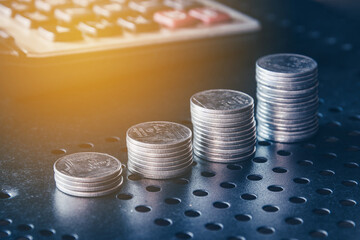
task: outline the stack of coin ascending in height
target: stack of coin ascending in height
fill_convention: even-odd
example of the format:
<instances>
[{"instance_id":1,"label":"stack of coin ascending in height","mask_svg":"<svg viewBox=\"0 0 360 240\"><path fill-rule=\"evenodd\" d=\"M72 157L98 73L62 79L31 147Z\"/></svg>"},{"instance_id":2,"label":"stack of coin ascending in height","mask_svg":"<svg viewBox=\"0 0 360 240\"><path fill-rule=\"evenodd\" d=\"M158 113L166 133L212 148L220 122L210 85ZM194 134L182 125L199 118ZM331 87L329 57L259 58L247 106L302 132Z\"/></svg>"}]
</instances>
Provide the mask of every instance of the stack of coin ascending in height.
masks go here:
<instances>
[{"instance_id":1,"label":"stack of coin ascending in height","mask_svg":"<svg viewBox=\"0 0 360 240\"><path fill-rule=\"evenodd\" d=\"M137 173L147 178L158 179L167 179L176 177L184 174L190 169L193 162L192 139L192 133L190 129L182 125L173 122L155 121L153 122L147 122L136 125L128 129L127 134L128 162L128 169L132 172Z\"/></svg>"},{"instance_id":2,"label":"stack of coin ascending in height","mask_svg":"<svg viewBox=\"0 0 360 240\"><path fill-rule=\"evenodd\" d=\"M216 89L214 90L209 90L197 93L191 97L190 101L191 109L191 117L193 125L194 138L193 142L194 148L194 153L199 157L205 160L216 162L228 163L246 160L250 158L254 155L256 148L256 124L254 118L254 103L253 98L246 94L238 91L230 90Z\"/></svg>"},{"instance_id":3,"label":"stack of coin ascending in height","mask_svg":"<svg viewBox=\"0 0 360 240\"><path fill-rule=\"evenodd\" d=\"M67 194L80 197L97 197L106 195L114 192L123 184L122 169L122 165L120 161L114 157L104 153L88 152L81 152L72 154L62 157L55 162L54 167L56 187L61 191Z\"/></svg>"},{"instance_id":4,"label":"stack of coin ascending in height","mask_svg":"<svg viewBox=\"0 0 360 240\"><path fill-rule=\"evenodd\" d=\"M317 63L312 59L305 56L294 54L275 54L262 57L256 62L257 98L257 109L256 113L258 126L257 127L259 136L265 139L280 142L298 142L310 138L315 135L318 129L318 94Z\"/></svg>"}]
</instances>

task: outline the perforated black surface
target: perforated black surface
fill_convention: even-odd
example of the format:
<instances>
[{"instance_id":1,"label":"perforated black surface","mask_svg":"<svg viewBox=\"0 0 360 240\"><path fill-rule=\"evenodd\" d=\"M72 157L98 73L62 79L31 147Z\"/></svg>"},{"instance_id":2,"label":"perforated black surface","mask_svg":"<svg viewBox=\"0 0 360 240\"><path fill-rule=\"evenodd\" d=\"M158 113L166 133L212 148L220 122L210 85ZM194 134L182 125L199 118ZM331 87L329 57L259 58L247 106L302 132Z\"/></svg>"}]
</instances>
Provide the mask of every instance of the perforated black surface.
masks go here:
<instances>
[{"instance_id":1,"label":"perforated black surface","mask_svg":"<svg viewBox=\"0 0 360 240\"><path fill-rule=\"evenodd\" d=\"M263 30L251 40L253 47L245 51L234 44L234 52L201 64L189 61L193 67L175 66L164 72L150 73L142 82L132 84L133 89L124 89L122 81L131 81L132 76L122 76L99 85L91 85L41 96L18 98L2 98L0 105L0 177L0 239L249 239L360 239L359 189L360 173L360 117L359 100L360 84L358 23L329 6L306 1L256 1L226 1L234 6L262 20ZM96 151L110 153L126 164L125 132L128 127L139 122L151 120L167 120L179 122L190 126L189 99L194 92L211 88L233 88L255 95L254 64L257 57L274 52L295 52L311 56L318 61L321 104L319 111L320 129L316 137L307 142L298 144L278 144L259 139L256 156L252 161L229 165L210 163L197 159L191 172L181 178L164 181L143 179L129 173L123 187L116 193L106 197L89 199L71 197L57 190L54 183L52 166L56 159L66 153L82 151Z\"/></svg>"}]
</instances>

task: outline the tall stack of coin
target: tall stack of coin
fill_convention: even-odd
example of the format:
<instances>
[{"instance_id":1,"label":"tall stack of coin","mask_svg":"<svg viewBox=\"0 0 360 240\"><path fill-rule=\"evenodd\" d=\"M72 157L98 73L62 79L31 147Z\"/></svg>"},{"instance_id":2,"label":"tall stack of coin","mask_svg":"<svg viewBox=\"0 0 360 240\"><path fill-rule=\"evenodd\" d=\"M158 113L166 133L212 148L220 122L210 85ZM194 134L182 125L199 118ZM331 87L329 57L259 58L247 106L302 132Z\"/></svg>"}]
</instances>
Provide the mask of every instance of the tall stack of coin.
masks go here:
<instances>
[{"instance_id":1,"label":"tall stack of coin","mask_svg":"<svg viewBox=\"0 0 360 240\"><path fill-rule=\"evenodd\" d=\"M190 169L193 162L192 149L192 133L190 129L180 124L162 121L155 121L153 122L147 122L136 125L128 129L127 134L128 162L128 169L132 172L137 173L147 178L158 179L167 179L176 177L184 174Z\"/></svg>"},{"instance_id":2,"label":"tall stack of coin","mask_svg":"<svg viewBox=\"0 0 360 240\"><path fill-rule=\"evenodd\" d=\"M97 197L106 195L114 192L121 186L123 182L121 162L114 157L104 153L88 152L81 152L68 155L60 158L54 163L54 167L56 187L61 191L67 194L80 197Z\"/></svg>"},{"instance_id":3,"label":"tall stack of coin","mask_svg":"<svg viewBox=\"0 0 360 240\"><path fill-rule=\"evenodd\" d=\"M194 136L194 153L201 158L209 161L227 163L240 161L248 159L254 155L256 148L256 126L254 118L254 103L253 98L246 94L238 91L219 89L209 90L197 93L191 97L190 102Z\"/></svg>"},{"instance_id":4,"label":"tall stack of coin","mask_svg":"<svg viewBox=\"0 0 360 240\"><path fill-rule=\"evenodd\" d=\"M309 138L315 135L318 129L318 119L317 115L318 109L318 94L317 63L312 59L305 56L294 54L273 54L261 58L257 61L256 66L257 94L257 109L256 113L258 125L258 135L262 138L279 142L298 142Z\"/></svg>"}]
</instances>

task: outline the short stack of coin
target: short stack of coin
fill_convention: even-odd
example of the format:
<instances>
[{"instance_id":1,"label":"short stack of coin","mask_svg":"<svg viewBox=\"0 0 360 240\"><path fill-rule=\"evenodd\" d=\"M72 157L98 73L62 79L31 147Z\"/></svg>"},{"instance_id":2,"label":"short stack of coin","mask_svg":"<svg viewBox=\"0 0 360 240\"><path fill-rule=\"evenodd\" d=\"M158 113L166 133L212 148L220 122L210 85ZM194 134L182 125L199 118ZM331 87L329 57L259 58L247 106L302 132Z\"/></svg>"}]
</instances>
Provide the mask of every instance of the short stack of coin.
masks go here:
<instances>
[{"instance_id":1,"label":"short stack of coin","mask_svg":"<svg viewBox=\"0 0 360 240\"><path fill-rule=\"evenodd\" d=\"M244 93L238 91L221 89L215 89L197 93L191 97L190 102L194 136L194 153L199 157L205 160L215 162L228 163L246 160L252 158L256 150L256 124L254 118L254 102L252 97Z\"/></svg>"},{"instance_id":2,"label":"short stack of coin","mask_svg":"<svg viewBox=\"0 0 360 240\"><path fill-rule=\"evenodd\" d=\"M88 152L81 152L72 154L62 157L55 162L54 167L56 187L61 191L72 196L83 197L97 197L106 195L114 192L123 184L122 169L122 165L120 161L114 157L104 153Z\"/></svg>"},{"instance_id":3,"label":"short stack of coin","mask_svg":"<svg viewBox=\"0 0 360 240\"><path fill-rule=\"evenodd\" d=\"M137 173L146 178L157 179L165 179L174 178L184 174L191 169L191 166L193 162L192 139L192 133L190 129L183 125L171 122L159 121L155 121L153 122L147 122L138 124L128 129L127 134L128 162L128 169L132 172Z\"/></svg>"},{"instance_id":4,"label":"short stack of coin","mask_svg":"<svg viewBox=\"0 0 360 240\"><path fill-rule=\"evenodd\" d=\"M295 54L273 54L261 58L257 61L256 66L257 94L257 109L256 113L258 125L258 135L265 139L280 142L297 142L305 140L315 135L318 129L318 93L317 64L314 60L306 56Z\"/></svg>"}]
</instances>

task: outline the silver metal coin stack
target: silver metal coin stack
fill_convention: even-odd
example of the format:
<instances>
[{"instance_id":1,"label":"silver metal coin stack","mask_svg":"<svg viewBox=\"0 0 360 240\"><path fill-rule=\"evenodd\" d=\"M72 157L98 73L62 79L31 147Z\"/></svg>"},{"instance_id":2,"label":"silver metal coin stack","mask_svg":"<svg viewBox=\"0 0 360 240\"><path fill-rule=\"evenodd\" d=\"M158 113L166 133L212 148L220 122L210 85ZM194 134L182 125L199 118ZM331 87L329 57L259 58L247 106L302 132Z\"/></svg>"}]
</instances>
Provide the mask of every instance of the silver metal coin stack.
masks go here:
<instances>
[{"instance_id":1,"label":"silver metal coin stack","mask_svg":"<svg viewBox=\"0 0 360 240\"><path fill-rule=\"evenodd\" d=\"M256 150L256 124L254 118L254 102L252 97L242 92L232 90L216 89L214 90L209 90L197 93L191 97L190 102L194 136L193 142L194 152L197 156L205 160L215 162L228 163L246 160L252 157Z\"/></svg>"},{"instance_id":2,"label":"silver metal coin stack","mask_svg":"<svg viewBox=\"0 0 360 240\"><path fill-rule=\"evenodd\" d=\"M318 129L318 81L317 64L315 60L306 56L295 54L275 54L262 57L256 63L257 97L257 108L256 113L258 125L257 127L259 136L265 139L280 142L298 142L310 138L315 135Z\"/></svg>"},{"instance_id":3,"label":"silver metal coin stack","mask_svg":"<svg viewBox=\"0 0 360 240\"><path fill-rule=\"evenodd\" d=\"M184 174L189 171L193 162L192 139L192 133L190 129L183 125L171 122L159 121L152 122L147 122L136 125L128 129L127 134L128 162L128 169L132 172L137 173L147 178L156 179L165 179L174 178Z\"/></svg>"},{"instance_id":4,"label":"silver metal coin stack","mask_svg":"<svg viewBox=\"0 0 360 240\"><path fill-rule=\"evenodd\" d=\"M120 161L114 157L104 153L88 152L81 152L68 155L60 158L54 163L54 167L56 187L61 191L72 196L85 197L97 197L106 195L114 192L123 184L122 169L122 165Z\"/></svg>"}]
</instances>

